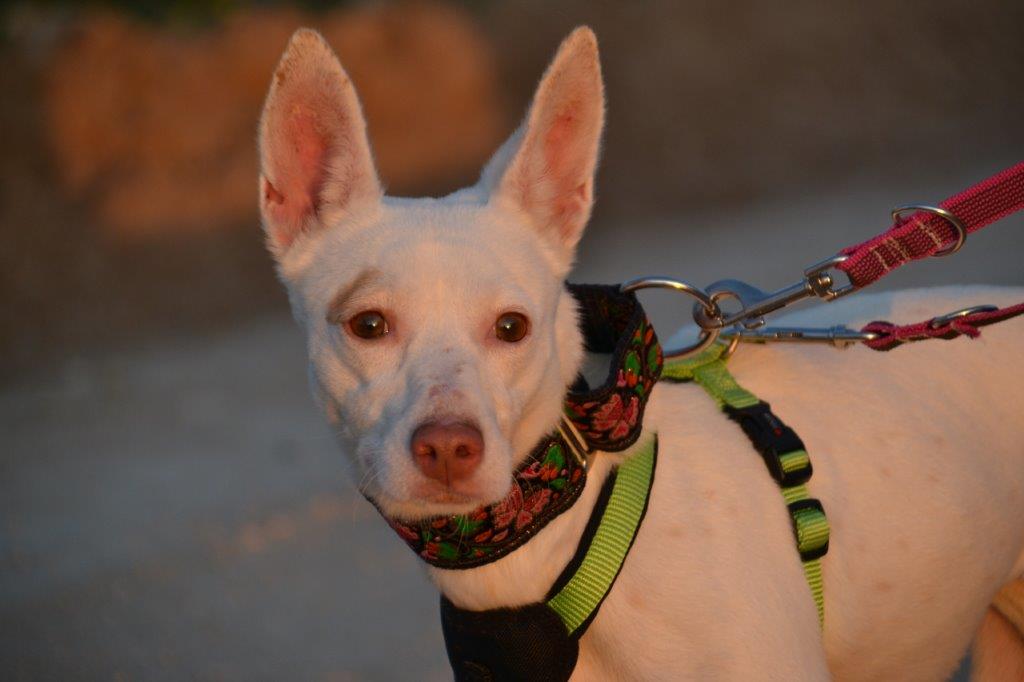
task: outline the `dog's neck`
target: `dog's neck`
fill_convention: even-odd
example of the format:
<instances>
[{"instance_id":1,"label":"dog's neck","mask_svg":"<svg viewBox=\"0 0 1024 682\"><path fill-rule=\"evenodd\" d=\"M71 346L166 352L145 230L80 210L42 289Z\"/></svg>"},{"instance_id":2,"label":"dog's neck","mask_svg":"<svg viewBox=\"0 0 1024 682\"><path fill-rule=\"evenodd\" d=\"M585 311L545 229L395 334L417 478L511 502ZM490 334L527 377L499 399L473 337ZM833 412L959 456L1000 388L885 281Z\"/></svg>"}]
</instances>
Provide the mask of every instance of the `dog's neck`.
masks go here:
<instances>
[{"instance_id":1,"label":"dog's neck","mask_svg":"<svg viewBox=\"0 0 1024 682\"><path fill-rule=\"evenodd\" d=\"M542 597L576 549L599 492L616 459L608 454L628 451L641 436L644 404L662 368L662 353L654 331L634 295L621 293L617 287L572 285L570 289L580 305L582 334L588 351L610 357L597 387L592 389L582 376L565 395L560 429L542 439L516 469L510 494L498 504L481 507L472 513L423 519L415 522L388 519L393 528L432 569L433 578L456 605L477 609L493 603L509 605L508 598ZM496 586L506 584L509 592Z\"/></svg>"}]
</instances>

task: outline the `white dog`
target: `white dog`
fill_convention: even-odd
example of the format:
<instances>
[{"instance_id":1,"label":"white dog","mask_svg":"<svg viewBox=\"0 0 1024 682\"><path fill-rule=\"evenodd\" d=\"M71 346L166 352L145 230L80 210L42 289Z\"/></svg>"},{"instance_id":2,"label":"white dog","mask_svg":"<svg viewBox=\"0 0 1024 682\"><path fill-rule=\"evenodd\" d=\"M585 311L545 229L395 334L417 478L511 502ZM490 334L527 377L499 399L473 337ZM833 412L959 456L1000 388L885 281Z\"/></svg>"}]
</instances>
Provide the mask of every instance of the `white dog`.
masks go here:
<instances>
[{"instance_id":1,"label":"white dog","mask_svg":"<svg viewBox=\"0 0 1024 682\"><path fill-rule=\"evenodd\" d=\"M832 529L831 547L823 562L826 617L822 631L794 546L790 522L777 485L740 431L695 384L657 384L643 418L644 433L658 433L660 451L649 511L613 589L580 643L573 679L941 680L949 676L974 637L975 675L990 680L1024 680L1024 645L1009 623L988 606L1001 587L1024 575L1024 325L1020 320L986 328L980 340L933 341L890 352L745 346L729 364L738 381L768 402L802 436L816 468L809 489L826 507ZM409 520L460 513L503 500L518 462L559 423L563 395L579 373L584 355L576 305L563 284L591 210L605 105L595 36L583 27L566 38L538 88L525 123L486 167L478 184L438 200L383 197L354 87L326 42L311 29L296 32L275 74L260 125L260 203L266 234L297 319L305 329L314 391L360 476L360 488L388 517ZM575 549L604 477L634 449L596 454L580 499L515 551L492 563L466 570L428 569L436 585L458 608L484 610L542 601ZM1024 299L1021 290L947 289L887 296L859 296L818 310L850 324L881 318L911 322L977 302L1001 304Z\"/></svg>"}]
</instances>

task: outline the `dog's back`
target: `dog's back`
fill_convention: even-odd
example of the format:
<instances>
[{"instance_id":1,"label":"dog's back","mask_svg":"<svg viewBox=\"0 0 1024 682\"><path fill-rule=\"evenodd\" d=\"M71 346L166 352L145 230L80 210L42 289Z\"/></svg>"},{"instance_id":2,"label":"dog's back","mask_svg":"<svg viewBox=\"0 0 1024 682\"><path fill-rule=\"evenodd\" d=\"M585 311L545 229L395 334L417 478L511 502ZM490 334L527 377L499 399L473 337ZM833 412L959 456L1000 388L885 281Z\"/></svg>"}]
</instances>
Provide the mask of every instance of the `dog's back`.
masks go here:
<instances>
[{"instance_id":1,"label":"dog's back","mask_svg":"<svg viewBox=\"0 0 1024 682\"><path fill-rule=\"evenodd\" d=\"M809 491L824 504L832 527L830 550L824 561L825 609L824 643L831 674L840 679L938 679L951 673L1001 586L1024 573L1024 369L1020 356L1024 318L985 328L980 339L924 342L882 353L859 347L843 351L808 345L741 346L729 366L735 377L797 431L806 444L815 468ZM794 551L780 494L746 439L697 386L658 386L652 399L648 422L661 438L658 487L650 518L638 543L637 564L657 562L670 595L647 605L656 614L670 598L695 623L740 622L733 633L709 625L686 634L702 659L720 647L738 676L774 673L817 679L816 670L801 664L790 670L795 647L815 648L818 623ZM823 326L844 322L855 329L876 318L908 323L980 303L1006 305L1024 300L1024 290L986 287L947 288L861 295L781 319L788 325ZM652 566L638 566L637 577L654 570ZM700 604L700 592L716 595ZM766 632L757 634L757 620L762 620Z\"/></svg>"}]
</instances>

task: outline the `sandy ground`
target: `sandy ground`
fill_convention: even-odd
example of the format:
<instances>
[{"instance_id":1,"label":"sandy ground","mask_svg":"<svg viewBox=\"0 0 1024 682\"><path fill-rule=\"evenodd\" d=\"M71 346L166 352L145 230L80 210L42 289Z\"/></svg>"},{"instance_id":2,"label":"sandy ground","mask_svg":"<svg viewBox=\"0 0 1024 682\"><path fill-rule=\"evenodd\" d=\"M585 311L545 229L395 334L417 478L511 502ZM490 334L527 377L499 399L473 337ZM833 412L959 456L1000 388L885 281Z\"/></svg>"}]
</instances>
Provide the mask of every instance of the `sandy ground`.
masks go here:
<instances>
[{"instance_id":1,"label":"sandy ground","mask_svg":"<svg viewBox=\"0 0 1024 682\"><path fill-rule=\"evenodd\" d=\"M448 672L437 620L437 598L414 559L352 489L340 455L306 392L302 340L284 311L223 334L170 339L135 350L76 358L0 389L0 672L13 680L356 680L447 679ZM901 179L897 167L887 177L858 177L818 195L790 197L713 215L688 214L653 225L600 226L585 240L577 281L615 281L640 274L673 274L703 284L722 277L742 277L771 288L795 281L803 267L883 228L890 205L945 196L1010 163L1009 157L956 174ZM1024 284L1024 220L1017 218L973 237L956 258L917 264L892 277L888 286L945 282ZM664 327L685 318L669 310L667 295L649 299Z\"/></svg>"}]
</instances>

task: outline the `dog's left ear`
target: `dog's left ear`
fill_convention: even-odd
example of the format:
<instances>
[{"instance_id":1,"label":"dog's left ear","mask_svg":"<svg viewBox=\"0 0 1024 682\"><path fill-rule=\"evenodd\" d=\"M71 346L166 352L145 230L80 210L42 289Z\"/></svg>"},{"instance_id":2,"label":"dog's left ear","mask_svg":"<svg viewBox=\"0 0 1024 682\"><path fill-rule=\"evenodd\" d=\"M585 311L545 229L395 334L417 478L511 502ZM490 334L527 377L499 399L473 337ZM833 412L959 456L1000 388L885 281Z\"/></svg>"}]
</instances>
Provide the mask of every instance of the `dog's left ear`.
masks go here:
<instances>
[{"instance_id":1,"label":"dog's left ear","mask_svg":"<svg viewBox=\"0 0 1024 682\"><path fill-rule=\"evenodd\" d=\"M573 31L563 42L539 84L525 123L485 169L482 182L493 187L490 202L525 212L534 226L555 248L558 256L566 268L570 266L576 245L590 216L594 195L594 179L604 119L604 91L596 37L589 27L580 27Z\"/></svg>"}]
</instances>

